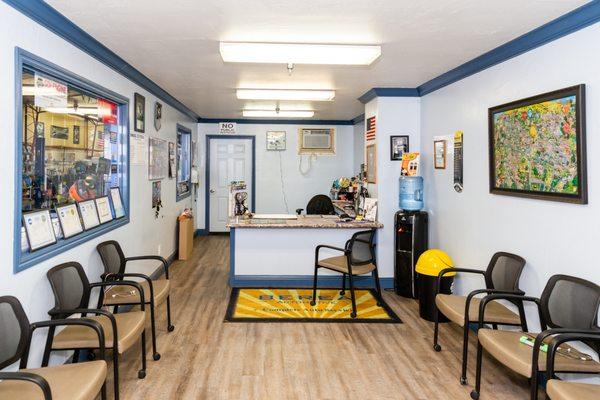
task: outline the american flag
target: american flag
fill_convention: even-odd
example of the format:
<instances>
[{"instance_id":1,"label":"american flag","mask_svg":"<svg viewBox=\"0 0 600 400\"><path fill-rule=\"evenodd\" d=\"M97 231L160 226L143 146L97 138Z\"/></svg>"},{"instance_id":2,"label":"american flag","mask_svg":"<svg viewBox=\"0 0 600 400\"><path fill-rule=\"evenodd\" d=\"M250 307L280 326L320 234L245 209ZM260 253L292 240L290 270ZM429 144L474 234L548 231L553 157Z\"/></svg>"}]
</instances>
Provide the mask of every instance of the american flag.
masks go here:
<instances>
[{"instance_id":1,"label":"american flag","mask_svg":"<svg viewBox=\"0 0 600 400\"><path fill-rule=\"evenodd\" d=\"M367 119L366 128L366 141L368 141L375 140L376 136L376 118L377 117L373 116Z\"/></svg>"}]
</instances>

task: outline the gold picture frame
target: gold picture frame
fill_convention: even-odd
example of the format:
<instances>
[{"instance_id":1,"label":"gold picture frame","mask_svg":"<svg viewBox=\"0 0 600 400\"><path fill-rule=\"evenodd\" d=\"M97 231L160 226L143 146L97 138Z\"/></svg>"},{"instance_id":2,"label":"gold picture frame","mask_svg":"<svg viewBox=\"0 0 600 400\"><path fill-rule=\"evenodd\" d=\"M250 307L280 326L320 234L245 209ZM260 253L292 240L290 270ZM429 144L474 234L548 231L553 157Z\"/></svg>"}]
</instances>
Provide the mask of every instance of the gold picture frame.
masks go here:
<instances>
[{"instance_id":1,"label":"gold picture frame","mask_svg":"<svg viewBox=\"0 0 600 400\"><path fill-rule=\"evenodd\" d=\"M434 143L434 169L446 169L447 147L446 140L435 140Z\"/></svg>"},{"instance_id":2,"label":"gold picture frame","mask_svg":"<svg viewBox=\"0 0 600 400\"><path fill-rule=\"evenodd\" d=\"M376 144L371 144L366 146L366 167L367 183L377 183L377 159Z\"/></svg>"}]
</instances>

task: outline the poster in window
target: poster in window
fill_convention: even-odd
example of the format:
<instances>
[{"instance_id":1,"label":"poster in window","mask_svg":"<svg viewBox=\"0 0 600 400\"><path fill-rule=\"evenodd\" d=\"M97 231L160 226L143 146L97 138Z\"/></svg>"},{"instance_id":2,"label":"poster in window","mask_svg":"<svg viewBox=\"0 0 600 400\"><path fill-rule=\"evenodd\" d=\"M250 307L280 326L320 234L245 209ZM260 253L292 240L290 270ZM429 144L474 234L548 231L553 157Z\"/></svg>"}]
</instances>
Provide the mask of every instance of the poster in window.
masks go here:
<instances>
[{"instance_id":1,"label":"poster in window","mask_svg":"<svg viewBox=\"0 0 600 400\"><path fill-rule=\"evenodd\" d=\"M51 108L66 108L68 105L68 89L66 85L54 80L48 78L35 72L34 77L34 103L36 107Z\"/></svg>"},{"instance_id":2,"label":"poster in window","mask_svg":"<svg viewBox=\"0 0 600 400\"><path fill-rule=\"evenodd\" d=\"M76 125L74 125L73 128L73 144L79 144L80 142L80 126Z\"/></svg>"},{"instance_id":3,"label":"poster in window","mask_svg":"<svg viewBox=\"0 0 600 400\"><path fill-rule=\"evenodd\" d=\"M169 168L168 175L170 179L174 178L176 169L176 161L175 148L175 144L174 142L170 142L168 143L169 155Z\"/></svg>"},{"instance_id":4,"label":"poster in window","mask_svg":"<svg viewBox=\"0 0 600 400\"><path fill-rule=\"evenodd\" d=\"M143 133L145 132L145 97L138 93L134 93L134 127L135 131Z\"/></svg>"},{"instance_id":5,"label":"poster in window","mask_svg":"<svg viewBox=\"0 0 600 400\"><path fill-rule=\"evenodd\" d=\"M49 209L24 214L23 217L24 224L31 251L34 251L53 244L56 243L56 238L54 228L51 219Z\"/></svg>"},{"instance_id":6,"label":"poster in window","mask_svg":"<svg viewBox=\"0 0 600 400\"><path fill-rule=\"evenodd\" d=\"M97 211L96 204L94 200L83 201L78 203L78 206L85 230L89 230L101 224L100 223Z\"/></svg>"},{"instance_id":7,"label":"poster in window","mask_svg":"<svg viewBox=\"0 0 600 400\"><path fill-rule=\"evenodd\" d=\"M78 210L76 204L70 204L65 206L60 207L56 207L59 222L65 239L76 235L84 231L81 222Z\"/></svg>"},{"instance_id":8,"label":"poster in window","mask_svg":"<svg viewBox=\"0 0 600 400\"><path fill-rule=\"evenodd\" d=\"M39 138L43 138L44 136L45 130L45 126L44 122L37 122L36 127L36 137Z\"/></svg>"},{"instance_id":9,"label":"poster in window","mask_svg":"<svg viewBox=\"0 0 600 400\"><path fill-rule=\"evenodd\" d=\"M120 192L120 188L118 187L114 187L110 189L110 193L114 211L115 215L116 220L125 216L125 211Z\"/></svg>"},{"instance_id":10,"label":"poster in window","mask_svg":"<svg viewBox=\"0 0 600 400\"><path fill-rule=\"evenodd\" d=\"M149 140L149 153L148 176L149 180L157 180L165 178L168 172L168 145L166 140L151 137Z\"/></svg>"},{"instance_id":11,"label":"poster in window","mask_svg":"<svg viewBox=\"0 0 600 400\"><path fill-rule=\"evenodd\" d=\"M67 140L68 138L68 127L64 127L52 125L51 128L51 137L55 139L60 139Z\"/></svg>"},{"instance_id":12,"label":"poster in window","mask_svg":"<svg viewBox=\"0 0 600 400\"><path fill-rule=\"evenodd\" d=\"M99 222L102 224L106 223L112 220L113 218L112 212L109 201L108 196L104 196L95 199L96 206L98 214Z\"/></svg>"},{"instance_id":13,"label":"poster in window","mask_svg":"<svg viewBox=\"0 0 600 400\"><path fill-rule=\"evenodd\" d=\"M102 119L103 124L117 124L118 118L117 112L118 108L117 109L117 104L107 100L98 97L97 103L98 101L98 117Z\"/></svg>"}]
</instances>

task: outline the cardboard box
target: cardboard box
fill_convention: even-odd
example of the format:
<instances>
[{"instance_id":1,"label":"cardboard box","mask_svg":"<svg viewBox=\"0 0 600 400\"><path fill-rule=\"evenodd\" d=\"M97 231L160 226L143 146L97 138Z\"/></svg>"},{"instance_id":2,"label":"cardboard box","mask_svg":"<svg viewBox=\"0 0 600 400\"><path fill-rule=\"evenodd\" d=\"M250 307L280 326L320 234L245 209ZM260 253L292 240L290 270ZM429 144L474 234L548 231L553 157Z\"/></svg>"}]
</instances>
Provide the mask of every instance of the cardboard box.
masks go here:
<instances>
[{"instance_id":1,"label":"cardboard box","mask_svg":"<svg viewBox=\"0 0 600 400\"><path fill-rule=\"evenodd\" d=\"M179 260L188 260L191 254L193 249L194 229L194 219L185 217L179 217L179 243L178 256Z\"/></svg>"}]
</instances>

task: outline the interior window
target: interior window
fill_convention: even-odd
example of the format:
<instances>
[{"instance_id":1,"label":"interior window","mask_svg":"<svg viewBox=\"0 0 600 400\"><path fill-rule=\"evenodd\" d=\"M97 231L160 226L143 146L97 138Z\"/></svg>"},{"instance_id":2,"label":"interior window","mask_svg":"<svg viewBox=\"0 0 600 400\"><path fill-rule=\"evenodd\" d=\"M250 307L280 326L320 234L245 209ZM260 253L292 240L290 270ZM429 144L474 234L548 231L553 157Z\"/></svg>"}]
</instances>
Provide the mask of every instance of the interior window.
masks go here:
<instances>
[{"instance_id":1,"label":"interior window","mask_svg":"<svg viewBox=\"0 0 600 400\"><path fill-rule=\"evenodd\" d=\"M177 200L187 197L191 194L191 131L188 130L178 125L177 136Z\"/></svg>"}]
</instances>

